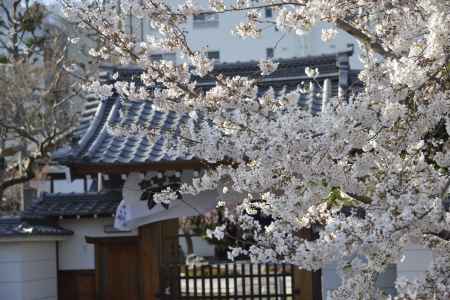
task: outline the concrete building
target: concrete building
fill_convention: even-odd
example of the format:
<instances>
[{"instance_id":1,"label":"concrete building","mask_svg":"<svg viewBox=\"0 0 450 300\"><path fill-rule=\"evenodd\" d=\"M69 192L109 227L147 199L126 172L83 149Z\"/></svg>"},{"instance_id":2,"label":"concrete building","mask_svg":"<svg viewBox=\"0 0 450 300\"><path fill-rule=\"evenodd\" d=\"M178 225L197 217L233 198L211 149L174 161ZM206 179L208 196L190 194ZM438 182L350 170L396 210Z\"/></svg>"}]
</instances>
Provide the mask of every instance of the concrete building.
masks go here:
<instances>
[{"instance_id":1,"label":"concrete building","mask_svg":"<svg viewBox=\"0 0 450 300\"><path fill-rule=\"evenodd\" d=\"M253 60L258 60L267 58L282 59L297 57L316 56L347 51L354 48L354 55L350 58L350 62L354 69L361 69L361 64L359 58L360 49L357 41L348 34L340 30L333 41L325 42L321 40L322 29L334 28L333 24L321 23L315 26L308 32L302 35L298 35L292 32L288 33L277 29L274 24L277 16L276 10L267 8L259 10L266 23L262 25L262 37L255 39L242 39L231 33L236 25L246 20L246 12L235 12L216 14L202 14L188 18L187 22L183 28L189 44L193 50L199 50L206 49L208 56L215 59L221 63L245 62ZM150 26L150 22L145 18L139 18L118 8L118 12L124 16L123 26L125 31L132 34L137 42L144 40L149 36L158 35L157 31ZM153 57L157 59L176 60L180 62L183 60L175 53L166 53L155 50ZM56 4L50 6L55 14L61 14L61 7ZM93 42L84 36L85 43L80 43L81 47L92 46ZM206 10L208 0L198 0L197 3ZM182 1L176 0L171 0L167 2L175 7ZM263 5L263 0L253 0L254 5ZM104 2L115 2L120 6L120 0L108 0ZM234 0L225 0L225 4L233 4ZM82 52L86 54L87 48Z\"/></svg>"},{"instance_id":2,"label":"concrete building","mask_svg":"<svg viewBox=\"0 0 450 300\"><path fill-rule=\"evenodd\" d=\"M347 33L340 31L334 40L326 43L321 40L321 30L327 28L335 28L330 24L322 23L312 28L310 32L300 35L293 33L286 33L277 29L273 23L276 21L277 12L271 8L260 9L261 16L268 23L260 25L263 29L261 38L255 39L242 39L232 34L236 25L246 20L246 12L235 12L219 14L203 14L189 18L183 29L190 45L195 51L206 47L209 56L223 63L242 61L258 60L273 57L274 59L311 56L315 56L346 51L353 46L355 50L350 62L355 69L359 69L361 65L358 58L359 54L359 48L356 41ZM157 33L145 18L136 18L129 14L124 25L126 30L134 35L138 41ZM155 52L155 57L160 56L166 59L175 58L174 53L161 53ZM207 5L207 0L201 0L196 2L206 9ZM255 6L262 5L263 1L254 0ZM175 5L181 1L172 0L168 2ZM226 0L225 4L233 4L233 0ZM120 12L125 14L128 12Z\"/></svg>"}]
</instances>

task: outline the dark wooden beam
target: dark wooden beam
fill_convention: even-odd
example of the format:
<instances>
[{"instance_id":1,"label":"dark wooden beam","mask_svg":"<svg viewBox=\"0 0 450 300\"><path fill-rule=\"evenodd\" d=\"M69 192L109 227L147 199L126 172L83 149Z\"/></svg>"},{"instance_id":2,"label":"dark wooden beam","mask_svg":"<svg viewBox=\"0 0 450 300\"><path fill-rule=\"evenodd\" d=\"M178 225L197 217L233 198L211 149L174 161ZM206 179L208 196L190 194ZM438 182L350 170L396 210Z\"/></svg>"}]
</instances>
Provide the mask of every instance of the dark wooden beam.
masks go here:
<instances>
[{"instance_id":1,"label":"dark wooden beam","mask_svg":"<svg viewBox=\"0 0 450 300\"><path fill-rule=\"evenodd\" d=\"M136 243L139 237L135 236L130 236L110 237L92 237L86 236L85 239L87 243L96 245L98 244L117 243Z\"/></svg>"},{"instance_id":2,"label":"dark wooden beam","mask_svg":"<svg viewBox=\"0 0 450 300\"><path fill-rule=\"evenodd\" d=\"M188 161L183 161L163 162L148 164L92 164L72 163L68 164L71 169L73 176L81 176L89 174L95 174L99 173L110 174L127 174L133 172L141 172L143 173L151 171L168 171L189 170L202 169L210 167L210 165L203 161L199 160L192 160Z\"/></svg>"}]
</instances>

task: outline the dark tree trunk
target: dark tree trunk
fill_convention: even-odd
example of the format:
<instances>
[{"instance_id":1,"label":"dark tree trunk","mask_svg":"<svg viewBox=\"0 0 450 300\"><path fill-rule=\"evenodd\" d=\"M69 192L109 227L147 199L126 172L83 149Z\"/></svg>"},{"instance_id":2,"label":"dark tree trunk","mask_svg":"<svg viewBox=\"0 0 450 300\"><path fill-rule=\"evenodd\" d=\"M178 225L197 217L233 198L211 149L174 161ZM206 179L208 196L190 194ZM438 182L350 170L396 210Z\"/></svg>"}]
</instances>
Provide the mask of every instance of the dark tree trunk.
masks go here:
<instances>
[{"instance_id":1,"label":"dark tree trunk","mask_svg":"<svg viewBox=\"0 0 450 300\"><path fill-rule=\"evenodd\" d=\"M189 230L183 230L184 235L186 242L187 249L186 250L186 256L187 256L194 253L194 248L193 243L192 236Z\"/></svg>"},{"instance_id":2,"label":"dark tree trunk","mask_svg":"<svg viewBox=\"0 0 450 300\"><path fill-rule=\"evenodd\" d=\"M8 214L9 215L17 212L20 208L20 201L18 201L13 196L10 200L9 198L5 196L5 189L0 188L0 215L4 214Z\"/></svg>"}]
</instances>

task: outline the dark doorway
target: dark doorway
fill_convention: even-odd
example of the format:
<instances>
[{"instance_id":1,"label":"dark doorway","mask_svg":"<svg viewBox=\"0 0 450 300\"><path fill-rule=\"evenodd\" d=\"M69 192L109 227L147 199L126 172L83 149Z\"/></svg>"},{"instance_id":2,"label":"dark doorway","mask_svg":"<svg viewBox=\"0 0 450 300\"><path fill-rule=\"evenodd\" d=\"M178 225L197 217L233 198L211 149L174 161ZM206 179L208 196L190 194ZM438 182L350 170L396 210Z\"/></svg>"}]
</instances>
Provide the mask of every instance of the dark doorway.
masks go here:
<instances>
[{"instance_id":1,"label":"dark doorway","mask_svg":"<svg viewBox=\"0 0 450 300\"><path fill-rule=\"evenodd\" d=\"M120 238L88 238L88 241L95 243L97 300L140 300L139 290L140 291L139 283L138 246L137 239L133 237L127 238L122 237Z\"/></svg>"}]
</instances>

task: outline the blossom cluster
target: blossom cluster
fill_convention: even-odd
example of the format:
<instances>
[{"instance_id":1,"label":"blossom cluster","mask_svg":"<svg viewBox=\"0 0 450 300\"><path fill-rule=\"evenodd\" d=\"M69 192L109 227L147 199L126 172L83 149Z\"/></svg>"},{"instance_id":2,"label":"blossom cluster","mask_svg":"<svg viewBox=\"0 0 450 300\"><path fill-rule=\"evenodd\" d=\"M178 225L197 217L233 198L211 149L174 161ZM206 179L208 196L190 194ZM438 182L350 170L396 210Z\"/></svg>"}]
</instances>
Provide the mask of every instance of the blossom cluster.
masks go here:
<instances>
[{"instance_id":1,"label":"blossom cluster","mask_svg":"<svg viewBox=\"0 0 450 300\"><path fill-rule=\"evenodd\" d=\"M412 243L428 247L434 252L434 262L424 280L410 281L398 280L398 299L449 299L450 215L447 202L450 179L449 173L450 155L450 3L445 0L390 0L382 1L360 0L296 0L287 2L266 0L256 4L252 1L209 1L206 8L188 0L177 6L158 0L127 0L120 3L149 21L157 33L138 45L134 36L121 30L120 19L108 5L94 9L82 3L69 3L67 12L87 27L94 28L106 45L92 54L105 57L119 57L122 64L136 63L143 69L142 80L150 89L137 89L128 83L114 83L119 92L130 98L150 99L159 109L186 112L193 116L181 130L180 141L172 151L189 152L211 163L232 162L208 171L191 185L182 187L184 192L194 194L206 190L225 187L243 196L232 218L253 243L252 247L232 249L230 256L245 254L258 261L291 263L308 270L319 269L329 262L336 262L343 285L329 295L333 299L380 299L382 293L374 287L376 279L390 264L398 262L406 248ZM213 65L204 52L191 50L183 30L188 17L204 12L217 13L248 11L247 19L238 24L234 32L243 37L257 37L261 34L259 10L266 6L277 10L276 25L279 30L302 34L320 21L327 21L358 39L364 51L361 59L364 67L359 76L365 88L347 99L334 99L333 106L319 114L311 114L308 108L298 106L296 101L306 90L302 87L286 93L276 93L271 89L262 94L257 92L257 80L236 76L231 78L211 73ZM163 61L152 61L149 54L155 48L167 51L176 51L186 59L186 63L178 65ZM193 75L210 76L216 80L216 86L205 93L198 89ZM259 65L263 77L275 71L277 64L270 61L261 61ZM96 82L92 87L101 95L108 95L107 89ZM305 72L314 81L318 75L317 70L309 68ZM322 33L325 40L333 38L336 32L331 29ZM220 227L208 233L217 238L224 236ZM262 222L258 216L264 216L271 222ZM198 142L185 144L182 139ZM364 262L354 257L364 257Z\"/></svg>"}]
</instances>

